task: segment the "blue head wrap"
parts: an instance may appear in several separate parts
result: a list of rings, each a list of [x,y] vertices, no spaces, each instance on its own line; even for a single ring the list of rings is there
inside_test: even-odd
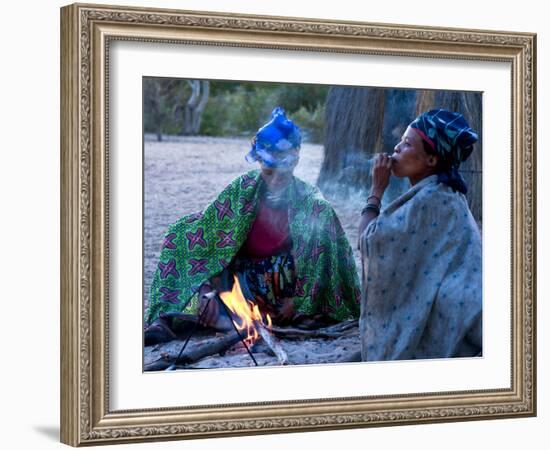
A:
[[[466,185],[458,170],[460,164],[468,158],[473,150],[473,145],[478,139],[478,135],[469,125],[466,120],[461,114],[443,109],[434,109],[420,115],[410,124],[411,128],[415,129],[424,141],[439,158],[438,180],[465,194],[467,190]]]
[[[273,168],[287,168],[293,165],[299,157],[293,150],[299,150],[301,143],[301,135],[300,128],[287,118],[284,109],[277,107],[272,111],[271,120],[258,130],[252,144],[252,148],[245,158],[249,162],[259,161],[268,167]]]

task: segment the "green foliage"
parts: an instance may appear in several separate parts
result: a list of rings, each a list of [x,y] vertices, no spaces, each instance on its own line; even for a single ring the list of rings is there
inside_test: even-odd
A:
[[[321,143],[324,124],[324,105],[329,86],[314,85],[225,81],[210,81],[210,96],[206,107],[202,115],[200,134],[212,136],[252,136],[262,124],[269,120],[271,111],[277,106],[283,107],[290,118],[303,129],[304,139]],[[190,95],[187,80],[148,78],[144,80],[144,127],[146,133],[180,134],[183,127],[181,123],[183,119],[181,112]]]
[[[326,97],[328,92],[329,86],[321,85],[309,85],[287,84],[280,84],[277,89],[277,101],[284,106],[288,113],[293,113],[304,109],[312,113],[317,110],[320,106],[324,105]]]
[[[200,134],[216,136],[236,136],[246,134],[250,134],[259,128],[264,121],[269,118],[270,110],[269,105],[274,102],[273,90],[262,86],[252,86],[248,83],[237,86],[233,89],[223,91],[218,88],[218,95],[211,97],[203,114]]]
[[[325,104],[320,104],[313,110],[309,110],[304,107],[302,107],[292,115],[292,119],[302,128],[303,140],[315,143],[323,143],[324,141]]]

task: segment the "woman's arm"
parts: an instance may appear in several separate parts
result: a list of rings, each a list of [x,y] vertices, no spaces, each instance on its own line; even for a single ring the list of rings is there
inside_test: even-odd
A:
[[[362,212],[359,224],[359,241],[364,231],[371,221],[375,219],[379,214],[381,204],[381,200],[387,187],[388,187],[391,173],[391,168],[392,160],[390,156],[386,154],[378,154],[373,165],[372,172],[372,185],[367,204]]]

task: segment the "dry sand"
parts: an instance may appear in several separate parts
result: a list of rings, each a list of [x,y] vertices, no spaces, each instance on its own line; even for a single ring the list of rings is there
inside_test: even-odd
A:
[[[171,138],[159,143],[147,136],[144,147],[144,277],[143,290],[145,307],[148,303],[148,294],[157,263],[164,234],[168,225],[184,215],[202,210],[224,188],[236,177],[255,167],[245,161],[244,156],[249,150],[251,140],[239,138],[183,137]],[[332,202],[352,245],[358,270],[360,270],[359,252],[356,248],[358,220],[362,204],[358,197],[344,202]],[[301,158],[294,175],[315,186],[323,156],[323,149],[322,145],[304,144],[301,151]]]

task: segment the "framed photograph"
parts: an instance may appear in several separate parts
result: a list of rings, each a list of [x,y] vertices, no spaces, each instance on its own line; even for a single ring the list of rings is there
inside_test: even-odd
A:
[[[530,416],[536,415],[535,280],[535,144],[536,35],[532,34],[363,23],[75,4],[61,9],[61,136],[62,316],[61,441],[74,446],[130,442]],[[418,300],[412,308],[400,310],[398,297],[431,296],[398,271],[410,252],[418,256],[411,276],[421,281],[439,266],[440,251],[420,251],[427,237],[450,236],[451,215],[433,219],[425,226],[415,221],[409,246],[390,247],[391,233],[376,247],[365,240],[371,229],[362,219],[374,213],[378,229],[401,198],[424,185],[399,167],[410,130],[436,149],[440,138],[422,121],[447,123],[463,122],[458,134],[475,141],[452,174],[468,188],[461,227],[474,230],[467,247],[449,246],[444,254],[462,253],[466,279],[437,287],[438,297],[452,296],[465,311],[456,322],[448,321],[436,304]],[[423,345],[437,347],[433,338],[409,350],[392,331],[392,322],[412,321],[411,329],[426,337],[425,317],[437,318],[446,335],[460,335],[461,349],[431,353]],[[374,248],[394,248],[392,255],[376,253],[382,275],[397,278],[388,294],[371,280]],[[395,176],[381,194],[374,190],[382,158]],[[283,192],[269,176],[290,172]],[[433,175],[434,184],[463,189],[448,179]],[[479,252],[467,257],[474,236],[479,236]],[[376,294],[393,306],[374,308]],[[380,351],[376,336],[392,336]],[[446,279],[456,279],[462,269],[450,269]],[[261,226],[269,216],[268,238]],[[381,319],[386,308],[392,320]]]

